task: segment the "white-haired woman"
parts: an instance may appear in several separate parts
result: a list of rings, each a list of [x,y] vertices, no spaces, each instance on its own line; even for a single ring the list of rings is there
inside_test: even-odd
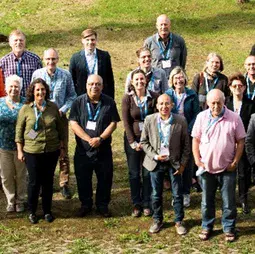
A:
[[[26,192],[26,170],[25,163],[18,160],[15,139],[15,127],[17,119],[18,113],[21,108],[25,102],[25,98],[20,97],[20,92],[22,88],[22,83],[20,78],[16,75],[12,75],[8,77],[7,76],[5,84],[6,96],[1,98],[0,99],[0,153],[1,175],[3,189],[7,199],[7,212],[24,212],[24,204]]]

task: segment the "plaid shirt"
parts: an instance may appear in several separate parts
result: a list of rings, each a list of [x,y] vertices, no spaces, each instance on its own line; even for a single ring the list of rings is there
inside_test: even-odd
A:
[[[22,56],[20,62],[20,68],[19,65],[19,59],[17,58],[13,52],[11,52],[0,59],[0,68],[2,68],[4,76],[4,78],[8,77],[8,76],[16,74],[22,78],[23,82],[23,86],[21,92],[21,96],[26,96],[26,91],[31,81],[31,79],[33,72],[37,69],[42,68],[42,66],[41,59],[35,54],[31,52],[27,51],[25,51]]]

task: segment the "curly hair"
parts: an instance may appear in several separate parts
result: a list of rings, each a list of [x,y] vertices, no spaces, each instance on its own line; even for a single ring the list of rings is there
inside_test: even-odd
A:
[[[28,104],[34,101],[34,93],[35,85],[39,83],[40,84],[41,84],[45,87],[46,91],[45,100],[47,101],[50,97],[50,91],[49,87],[45,81],[41,78],[36,78],[38,79],[33,80],[31,84],[29,86],[26,92],[26,103]]]
[[[132,83],[133,78],[135,74],[139,74],[140,73],[144,75],[146,81],[146,85],[145,88],[147,88],[148,84],[146,77],[146,75],[144,71],[140,69],[138,69],[134,70],[131,74],[131,82],[128,88],[128,92],[134,91],[135,93],[135,88]]]
[[[229,76],[228,81],[228,85],[231,86],[233,81],[236,80],[242,81],[240,82],[244,85],[242,86],[246,86],[246,83],[245,78],[241,72],[237,72]]]

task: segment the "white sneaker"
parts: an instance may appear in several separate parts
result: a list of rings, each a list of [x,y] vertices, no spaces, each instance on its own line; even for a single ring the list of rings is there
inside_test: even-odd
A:
[[[6,209],[7,212],[15,212],[15,205],[11,204],[9,204]]]
[[[185,207],[189,207],[190,205],[190,194],[184,194],[183,197],[183,206]]]
[[[16,204],[16,212],[20,213],[18,212],[24,212],[25,208],[24,209],[24,204],[22,203],[18,203],[20,204]]]

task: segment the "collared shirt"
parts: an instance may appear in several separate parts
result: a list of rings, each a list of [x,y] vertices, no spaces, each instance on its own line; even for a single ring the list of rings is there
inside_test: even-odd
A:
[[[89,52],[85,50],[84,49],[85,55],[85,57],[88,65],[89,71],[90,74],[98,74],[98,59],[94,59],[96,58],[97,51],[96,53],[96,47],[93,52]],[[92,72],[93,70],[93,73]]]
[[[50,100],[56,104],[61,112],[65,113],[70,109],[72,104],[74,100],[77,96],[75,90],[73,82],[71,75],[68,71],[61,68],[57,68],[53,76],[51,76],[47,73],[47,69],[46,68],[42,68],[35,71],[32,76],[32,80],[37,79],[35,78],[40,78],[44,79],[49,86],[51,91],[50,96]]]
[[[0,148],[4,150],[12,150],[12,151],[16,150],[15,135],[15,128],[18,115],[18,113],[21,108],[25,102],[26,99],[23,97],[20,98],[20,102],[19,103],[15,103],[14,108],[15,109],[10,109],[7,104],[6,101],[6,97],[4,97],[0,99]]]
[[[26,91],[31,81],[31,78],[34,71],[42,67],[41,59],[35,54],[29,51],[24,51],[21,58],[20,58],[20,61],[13,52],[11,52],[0,59],[0,67],[2,68],[5,80],[8,76],[16,74],[22,78],[23,86],[21,92],[21,96],[25,97],[26,95]],[[20,67],[18,67],[19,63],[19,60],[20,62]]]
[[[224,106],[225,110],[224,115],[215,123],[208,129],[208,125],[210,121],[210,108],[198,114],[192,132],[192,137],[200,140],[199,148],[201,159],[205,166],[205,170],[210,173],[214,174],[222,172],[226,169],[228,165],[232,163],[236,152],[236,142],[241,139],[245,138],[246,136],[245,130],[241,118],[237,114],[229,110]]]
[[[38,122],[38,134],[33,140],[29,135],[29,133],[34,127],[36,120],[34,109],[34,103],[26,104],[22,107],[19,113],[17,122],[16,127],[16,131],[15,142],[20,143],[24,145],[23,150],[28,153],[35,153],[35,154],[47,152],[53,152],[58,150],[60,145],[60,140],[64,140],[64,136],[63,127],[59,112],[57,107],[52,101],[47,101],[45,109],[42,114]]]
[[[164,70],[166,73],[167,78],[169,77],[171,70],[177,66],[181,66],[184,70],[185,69],[187,54],[187,50],[186,45],[184,39],[180,36],[172,33],[172,47],[170,50],[171,52],[169,61],[171,61],[171,67],[169,68],[165,68]],[[152,36],[146,39],[144,43],[145,47],[149,48],[152,54],[152,65],[153,67],[162,68],[162,61],[164,60],[164,56],[162,54],[159,45],[159,40],[160,38],[158,33],[157,33]]]
[[[254,83],[249,79],[248,74],[247,72],[245,75],[245,79],[247,84],[246,85],[246,93],[248,98],[252,100],[254,100],[255,96],[253,96],[255,89],[255,81]]]

